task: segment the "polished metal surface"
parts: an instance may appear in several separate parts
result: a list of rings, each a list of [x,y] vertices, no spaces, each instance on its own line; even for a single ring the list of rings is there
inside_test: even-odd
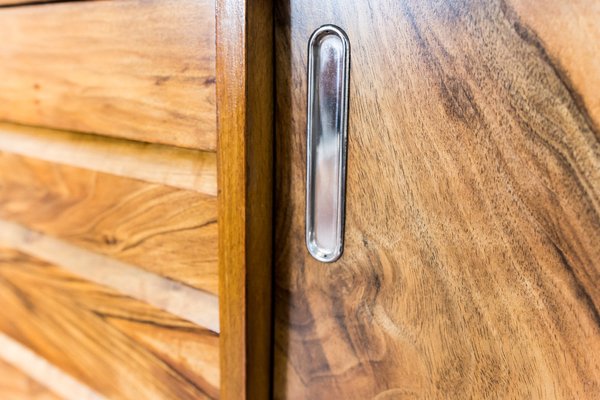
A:
[[[324,262],[333,262],[342,255],[344,240],[345,193],[347,145],[348,95],[350,59],[350,48],[347,36],[340,28],[332,25],[325,25],[316,30],[311,36],[308,46],[308,90],[307,127],[306,244],[311,255],[318,260]]]

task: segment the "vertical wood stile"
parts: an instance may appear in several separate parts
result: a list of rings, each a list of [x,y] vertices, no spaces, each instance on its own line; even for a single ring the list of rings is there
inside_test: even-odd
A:
[[[219,248],[221,341],[221,399],[267,399],[270,391],[271,321],[272,174],[273,106],[272,5],[270,0],[217,0],[217,88],[218,128]]]

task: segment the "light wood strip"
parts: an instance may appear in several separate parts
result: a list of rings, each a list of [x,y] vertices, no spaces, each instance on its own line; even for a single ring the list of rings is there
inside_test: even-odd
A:
[[[0,150],[52,162],[108,173],[119,176],[125,176],[217,196],[217,176],[216,157],[215,153],[188,150],[173,147],[135,142],[40,128],[27,127],[14,124],[0,123]]]
[[[14,366],[7,363],[0,358],[0,398],[14,400],[57,400],[62,399],[57,395],[48,388],[44,386],[25,373]]]
[[[103,286],[84,280],[57,266],[11,249],[0,249],[0,302],[2,309],[0,316],[0,330],[72,376],[108,398],[131,399],[172,399],[176,400],[218,398],[219,373],[218,354],[218,335],[198,326]]]
[[[0,217],[65,241],[73,245],[129,263],[163,276],[212,293],[218,293],[217,236],[217,199],[197,192],[46,162],[0,151]]]
[[[98,284],[104,285],[136,299],[141,300],[184,319],[219,333],[219,302],[217,296],[175,282],[126,263],[80,248],[63,241],[34,231],[17,224],[6,221],[0,220],[0,245],[11,247],[19,250],[51,263],[56,264],[75,274]]]
[[[12,400],[58,400],[62,398],[29,376],[15,367],[0,359],[0,398]]]
[[[271,288],[273,161],[273,112],[274,108],[273,87],[273,3],[269,0],[248,1],[242,0],[218,0],[217,5],[217,75],[219,142],[219,201],[219,262],[222,335],[221,339],[222,399],[269,399],[271,383],[269,374],[272,348]]]
[[[7,335],[0,333],[0,359],[4,360],[13,366],[19,369],[21,373],[28,377],[30,381],[17,380],[18,376],[15,372],[9,376],[7,371],[3,368],[0,377],[8,386],[0,385],[0,397],[4,399],[55,400],[59,398],[45,388],[45,386],[66,400],[103,400],[104,397],[64,372]]]
[[[214,0],[195,0],[155,1],[133,0],[129,1],[86,1],[5,8],[0,15],[0,77],[0,119],[26,124],[93,133],[212,151],[216,149],[215,69],[215,20]]]

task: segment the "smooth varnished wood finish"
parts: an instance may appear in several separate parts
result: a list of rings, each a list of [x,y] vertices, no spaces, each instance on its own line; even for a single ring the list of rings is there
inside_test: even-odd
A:
[[[213,196],[217,196],[217,169],[216,154],[212,152],[197,151],[169,146],[153,144],[86,134],[25,126],[6,123],[0,123],[0,150],[42,160],[136,179],[199,192]]]
[[[477,2],[431,1],[291,1],[278,2],[276,38],[277,69],[275,287],[275,399],[462,399],[466,398],[523,399],[596,399],[600,397],[600,161],[598,120],[593,109],[600,88],[597,84],[599,52],[590,51],[600,40],[594,27],[600,17],[594,1],[583,1],[566,31],[578,39],[563,43],[563,29],[553,25],[546,10],[556,10],[558,2],[519,7],[496,1]],[[338,263],[326,265],[311,259],[304,245],[305,176],[306,46],[311,32],[329,22],[346,30],[352,46],[345,253]],[[581,61],[566,54],[586,54]]]
[[[0,152],[0,171],[11,171],[0,175],[0,218],[16,222],[32,229],[64,240],[76,246],[136,265],[149,271],[212,293],[218,292],[217,242],[217,201],[215,197],[127,178],[37,160],[7,153]]]
[[[567,81],[568,86],[573,88],[571,93],[576,101],[587,110],[593,121],[600,121],[600,97],[597,93],[600,83],[600,39],[600,22],[600,2],[588,0],[563,1],[559,0],[534,1],[520,0],[509,0],[509,5],[522,23],[530,28],[536,35],[551,59],[556,60],[559,67],[557,72],[563,80]]]
[[[0,77],[0,120],[115,136],[205,150],[216,150],[215,57],[215,19],[214,0],[92,1],[60,3],[7,8],[0,11]]]
[[[60,398],[47,388],[10,364],[0,361],[0,393],[3,399],[16,400],[59,400]]]
[[[271,327],[271,262],[273,91],[272,24],[272,6],[270,0],[217,0],[217,83],[219,140],[218,148],[219,198],[219,249],[221,344],[222,398],[227,400],[242,399],[268,399],[270,389]]]
[[[218,360],[218,336],[197,326],[101,286],[82,280],[58,267],[12,250],[5,249],[0,252],[0,301],[4,308],[0,316],[0,330],[82,382],[109,398],[135,399],[146,398],[176,399],[218,398],[219,375]]]

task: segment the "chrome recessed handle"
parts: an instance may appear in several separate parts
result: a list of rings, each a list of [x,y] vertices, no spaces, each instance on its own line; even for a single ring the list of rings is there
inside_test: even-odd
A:
[[[349,84],[350,50],[349,41],[345,33],[337,26],[326,25],[317,29],[311,36],[308,46],[308,91],[307,118],[307,171],[306,194],[306,243],[308,250],[313,257],[322,262],[334,262],[342,255],[344,243],[345,193],[347,150],[348,94]]]

